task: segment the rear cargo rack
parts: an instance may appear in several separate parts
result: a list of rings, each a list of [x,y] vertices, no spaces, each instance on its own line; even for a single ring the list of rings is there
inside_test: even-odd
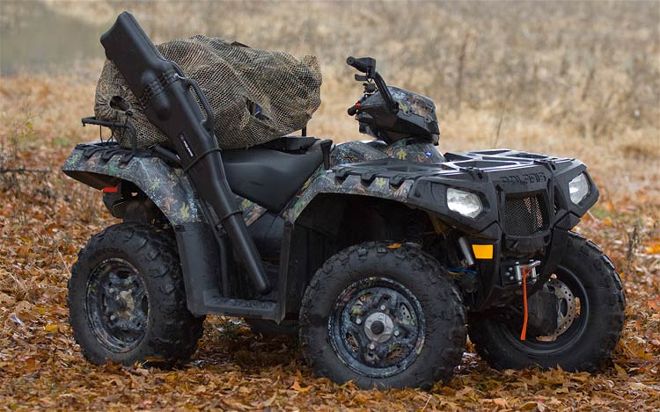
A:
[[[128,124],[114,121],[103,120],[99,119],[94,116],[90,116],[88,117],[83,117],[81,120],[82,125],[85,126],[89,124],[107,127],[111,129],[116,128],[128,128]]]
[[[83,127],[89,124],[99,126],[99,139],[103,142],[102,130],[101,127],[106,127],[110,129],[112,133],[110,137],[106,140],[109,141],[113,140],[118,141],[115,134],[118,130],[122,136],[128,130],[130,134],[129,137],[133,151],[137,150],[136,134],[134,129],[128,122],[128,116],[130,116],[129,112],[127,112],[127,116],[124,122],[120,122],[116,121],[99,119],[95,116],[90,116],[81,118],[81,122]]]

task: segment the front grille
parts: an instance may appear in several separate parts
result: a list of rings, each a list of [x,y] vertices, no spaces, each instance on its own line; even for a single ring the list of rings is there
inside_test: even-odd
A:
[[[526,196],[507,196],[505,207],[505,231],[508,235],[519,236],[526,236],[531,235],[543,229],[547,228],[547,214],[543,197],[541,194]]]

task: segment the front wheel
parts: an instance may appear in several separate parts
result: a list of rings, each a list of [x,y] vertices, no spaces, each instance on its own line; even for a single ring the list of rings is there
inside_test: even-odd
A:
[[[466,339],[465,312],[460,295],[444,269],[434,258],[412,245],[388,244],[380,242],[368,242],[348,248],[331,257],[315,275],[306,289],[300,312],[300,339],[304,355],[316,374],[327,377],[340,384],[352,380],[361,388],[418,387],[430,387],[436,380],[449,378],[461,359]]]
[[[528,337],[524,342],[519,339],[521,321],[519,316],[512,316],[507,320],[499,314],[474,314],[469,317],[469,335],[480,356],[496,369],[520,369],[533,366],[548,368],[560,367],[570,371],[596,371],[609,360],[622,332],[624,317],[625,299],[620,279],[611,262],[592,242],[572,233],[569,237],[566,253],[546,286],[556,297],[556,329],[548,335]]]

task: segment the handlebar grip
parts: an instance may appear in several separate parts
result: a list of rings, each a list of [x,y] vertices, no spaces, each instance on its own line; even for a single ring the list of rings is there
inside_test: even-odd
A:
[[[347,109],[347,112],[349,116],[353,116],[357,113],[358,109],[357,105],[353,105]]]
[[[370,57],[357,58],[349,56],[346,61],[349,66],[353,67],[359,71],[368,74],[366,75],[371,75],[375,70],[376,60]]]

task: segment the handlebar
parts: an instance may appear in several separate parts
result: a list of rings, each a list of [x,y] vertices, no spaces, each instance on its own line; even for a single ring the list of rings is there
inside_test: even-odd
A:
[[[399,108],[398,103],[393,98],[385,82],[380,74],[376,70],[376,59],[369,57],[356,58],[351,56],[346,59],[346,61],[349,66],[353,67],[359,71],[365,73],[368,80],[372,78],[384,99],[388,108],[394,113],[398,112]],[[358,104],[356,104],[348,109],[348,114],[352,116],[358,112],[360,108]]]
[[[375,73],[376,65],[376,60],[370,57],[357,58],[350,56],[352,57],[348,57],[346,61],[348,65],[353,67],[359,71],[371,76]]]

